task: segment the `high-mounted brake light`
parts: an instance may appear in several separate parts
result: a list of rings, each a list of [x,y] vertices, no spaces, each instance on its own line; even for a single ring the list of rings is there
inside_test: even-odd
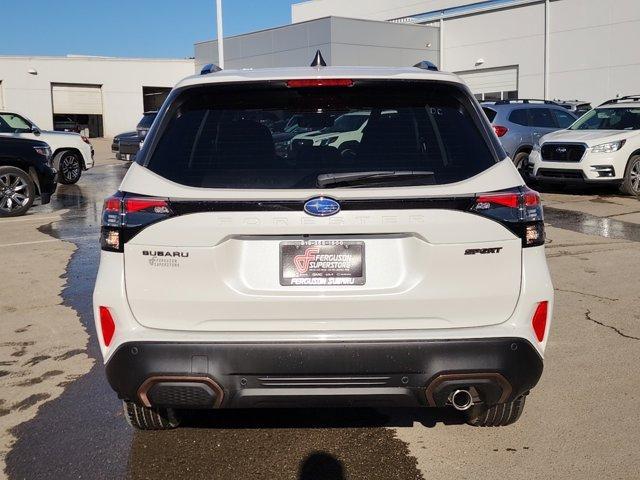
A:
[[[99,308],[100,324],[103,341],[105,346],[109,346],[113,338],[115,331],[115,323],[111,314],[110,310],[104,306],[100,306]]]
[[[351,87],[354,83],[352,79],[297,79],[293,80],[288,80],[286,83],[287,87],[292,88],[299,88],[322,87]]]
[[[532,327],[537,338],[539,342],[543,341],[545,336],[547,320],[548,316],[548,301],[544,301],[539,303],[534,314],[532,318]]]
[[[124,194],[120,192],[105,200],[102,217],[101,240],[101,246],[104,251],[122,252],[126,241],[132,237],[143,228],[173,215],[168,199]]]
[[[494,124],[493,128],[495,132],[498,137],[503,137],[508,132],[508,128],[503,126],[495,125]]]
[[[522,247],[542,246],[545,240],[542,205],[539,194],[531,189],[524,187],[504,191],[484,193],[478,195],[472,210],[477,213],[498,221],[522,239]]]

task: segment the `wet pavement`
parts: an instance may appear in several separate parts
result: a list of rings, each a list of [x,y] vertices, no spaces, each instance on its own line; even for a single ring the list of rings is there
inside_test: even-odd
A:
[[[425,415],[424,411],[408,411],[401,414],[371,410],[268,410],[201,413],[187,418],[185,427],[171,432],[133,432],[123,417],[120,402],[106,381],[94,330],[91,298],[99,260],[98,232],[103,198],[116,191],[128,164],[112,164],[99,167],[87,173],[77,185],[60,187],[50,205],[39,209],[43,213],[60,209],[69,209],[61,221],[45,225],[39,230],[55,238],[73,242],[77,247],[66,272],[67,284],[62,293],[64,303],[75,309],[91,337],[87,353],[97,361],[88,374],[69,384],[61,396],[43,406],[36,417],[13,430],[17,441],[6,459],[9,479],[57,479],[76,478],[99,479],[127,478],[136,479],[173,479],[188,475],[191,479],[266,478],[336,479],[349,478],[388,479],[417,479],[422,477],[405,443],[397,439],[392,431],[384,426],[410,425],[416,420],[432,425],[439,421],[459,424],[461,419],[444,417],[438,412]]]
[[[555,227],[573,231],[579,233],[607,238],[640,242],[640,226],[637,224],[618,220],[611,218],[595,216],[587,213],[563,210],[551,207],[546,207],[544,211],[545,219],[545,223]]]
[[[64,304],[74,308],[91,338],[87,353],[97,361],[89,373],[68,384],[61,396],[43,405],[35,418],[13,429],[17,441],[6,458],[8,476],[12,479],[173,479],[187,477],[193,479],[265,478],[282,479],[423,479],[416,456],[419,441],[408,444],[418,425],[425,438],[441,433],[430,447],[435,452],[447,447],[444,438],[452,436],[462,440],[470,431],[455,413],[431,410],[385,411],[370,409],[340,410],[321,409],[230,411],[193,414],[187,417],[184,427],[170,432],[134,432],[123,419],[120,403],[106,381],[93,326],[91,297],[99,259],[98,231],[103,198],[116,190],[128,165],[111,162],[97,167],[86,174],[77,186],[61,186],[51,205],[37,209],[43,214],[61,209],[70,209],[61,220],[40,227],[40,231],[54,238],[71,241],[77,246],[66,270],[67,283],[62,293]],[[547,208],[545,218],[549,225],[582,234],[635,242],[640,241],[640,225],[583,213]],[[484,437],[487,446],[497,441]],[[399,436],[398,430],[408,432]]]

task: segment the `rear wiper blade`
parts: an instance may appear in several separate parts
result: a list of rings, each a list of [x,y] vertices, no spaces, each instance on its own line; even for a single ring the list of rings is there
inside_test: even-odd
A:
[[[367,171],[363,172],[330,173],[318,175],[317,180],[318,187],[374,183],[388,179],[412,179],[429,178],[434,176],[434,172],[430,171]]]

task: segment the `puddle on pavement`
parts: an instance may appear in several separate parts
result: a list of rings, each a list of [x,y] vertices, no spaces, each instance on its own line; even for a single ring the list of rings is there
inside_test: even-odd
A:
[[[600,217],[580,212],[570,211],[549,207],[544,207],[545,223],[554,227],[589,235],[594,235],[608,238],[632,241],[640,241],[640,224],[631,223],[609,218]]]

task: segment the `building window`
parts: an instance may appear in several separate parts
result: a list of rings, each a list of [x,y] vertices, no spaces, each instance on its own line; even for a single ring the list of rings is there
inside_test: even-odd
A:
[[[475,98],[479,101],[490,101],[509,100],[513,100],[518,99],[518,91],[517,90],[513,91],[494,92],[482,93],[478,93],[474,94]]]
[[[171,90],[171,88],[165,87],[150,87],[142,86],[143,94],[143,106],[144,112],[157,111],[160,109],[164,101],[167,97]]]

